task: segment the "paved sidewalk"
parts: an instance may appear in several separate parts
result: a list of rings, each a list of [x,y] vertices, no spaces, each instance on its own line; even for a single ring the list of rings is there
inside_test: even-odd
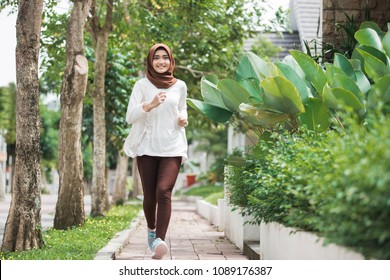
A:
[[[237,247],[224,237],[224,233],[219,231],[215,228],[206,220],[197,214],[195,204],[192,203],[174,200],[170,224],[166,238],[166,241],[170,252],[164,258],[164,260],[247,260],[248,258]],[[133,225],[135,229],[131,231],[128,241],[124,245],[121,251],[115,254],[114,259],[119,260],[150,260],[151,253],[146,244],[146,222],[143,214],[137,223]]]
[[[169,253],[165,256],[164,260],[247,260],[248,258],[237,247],[224,237],[224,233],[216,229],[206,220],[196,213],[196,207],[194,202],[186,202],[174,199],[171,220],[166,239],[169,249]],[[151,253],[146,244],[146,222],[143,213],[132,222],[130,228],[121,232],[117,233],[115,237],[98,253],[95,259],[112,260],[113,258],[119,260],[149,260]],[[42,205],[41,209],[42,227],[45,230],[52,227],[57,199],[57,195],[42,195]],[[8,193],[5,199],[0,201],[0,246],[2,241],[2,237],[11,199]],[[89,215],[91,206],[91,196],[85,196],[85,207],[86,215]]]

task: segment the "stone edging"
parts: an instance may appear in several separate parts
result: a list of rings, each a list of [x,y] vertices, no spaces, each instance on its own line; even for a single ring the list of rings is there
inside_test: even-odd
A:
[[[138,225],[141,221],[141,217],[143,216],[143,212],[144,211],[140,210],[136,217],[132,220],[129,226],[129,228],[120,232],[116,233],[114,237],[109,241],[107,245],[100,250],[98,252],[95,256],[94,260],[114,260],[116,254],[120,253],[123,248],[130,238],[135,232]]]

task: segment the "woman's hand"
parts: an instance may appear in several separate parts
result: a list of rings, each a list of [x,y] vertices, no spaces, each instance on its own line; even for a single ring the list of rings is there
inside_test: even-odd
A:
[[[153,99],[150,103],[144,103],[142,107],[145,112],[149,112],[153,109],[157,107],[165,101],[166,97],[166,93],[164,92],[159,92]]]
[[[188,125],[188,122],[186,118],[180,117],[178,119],[178,123],[179,127],[184,127]]]

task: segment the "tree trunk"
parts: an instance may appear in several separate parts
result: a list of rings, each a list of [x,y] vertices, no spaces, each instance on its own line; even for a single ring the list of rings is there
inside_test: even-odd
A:
[[[107,0],[107,12],[104,26],[100,28],[99,16],[96,10],[96,0],[92,8],[92,21],[91,19],[92,34],[96,41],[94,72],[93,110],[94,129],[93,146],[93,172],[91,196],[92,201],[91,210],[91,216],[103,216],[109,207],[108,199],[108,193],[105,175],[106,161],[106,137],[105,114],[105,79],[106,61],[108,45],[108,37],[112,27],[112,20],[113,0]]]
[[[105,175],[106,163],[106,137],[105,114],[105,89],[104,84],[105,78],[106,56],[108,45],[108,33],[102,32],[97,36],[97,41],[95,63],[93,103],[94,136],[93,139],[93,167],[92,190],[92,201],[91,216],[102,216],[109,206],[105,203],[108,190],[107,187]]]
[[[132,168],[133,185],[133,189],[131,193],[131,198],[137,198],[137,196],[143,194],[142,185],[141,179],[140,176],[138,169],[137,161],[134,158]]]
[[[115,180],[114,187],[114,191],[112,199],[112,204],[122,204],[127,200],[126,191],[126,185],[128,166],[129,158],[125,155],[121,155],[121,152],[118,152],[118,160],[116,170]]]
[[[54,228],[59,229],[63,229],[84,224],[85,219],[84,202],[83,167],[81,144],[81,136],[82,116],[83,100],[86,90],[88,74],[88,64],[87,60],[84,56],[84,38],[83,34],[86,20],[90,9],[91,0],[74,1],[73,9],[69,19],[67,34],[67,42],[66,49],[67,61],[61,91],[61,116],[59,132],[58,161],[59,183],[59,190],[54,221]]]
[[[43,0],[19,0],[16,27],[17,42],[16,51],[16,70],[17,86],[16,109],[16,155],[12,197],[9,214],[6,222],[2,246],[2,251],[25,251],[34,248],[40,248],[44,243],[42,238],[41,227],[40,164],[40,125],[39,102],[38,63],[40,37],[42,18]]]

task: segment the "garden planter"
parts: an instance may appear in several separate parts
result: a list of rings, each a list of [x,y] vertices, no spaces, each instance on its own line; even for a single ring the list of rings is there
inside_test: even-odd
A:
[[[222,229],[224,224],[224,208],[223,210],[224,204],[224,200],[219,198],[218,202],[218,206],[212,204],[203,200],[198,200],[196,201],[197,207],[197,211],[201,216],[207,220],[212,224],[219,229]]]
[[[233,211],[231,206],[225,204],[225,218],[224,229],[226,237],[232,242],[239,248],[243,250],[244,246],[244,242],[250,241],[253,242],[259,242],[260,238],[259,229],[259,225],[252,225],[247,223],[254,219],[250,216],[244,216],[244,217],[240,214],[238,210]]]
[[[269,223],[261,223],[260,228],[260,258],[266,260],[362,260],[365,258],[360,254],[343,247],[332,244],[325,246],[323,245],[324,239],[319,237],[312,233],[303,231],[297,231],[297,229],[286,227],[278,223],[273,222]]]

